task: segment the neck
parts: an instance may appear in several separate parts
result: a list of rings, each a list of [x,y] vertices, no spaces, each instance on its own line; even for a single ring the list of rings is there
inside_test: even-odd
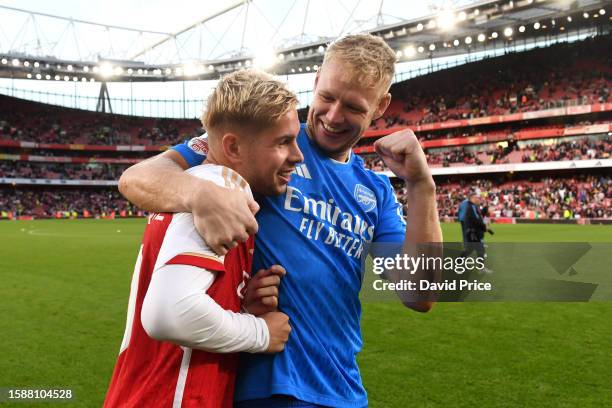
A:
[[[210,150],[209,150],[208,154],[204,162],[205,164],[209,164],[220,165],[228,167],[227,161],[223,160],[222,154],[220,158],[212,149]]]
[[[345,151],[347,152],[336,153],[329,155],[330,158],[339,162],[344,163],[348,162],[348,160],[350,156],[350,151]]]

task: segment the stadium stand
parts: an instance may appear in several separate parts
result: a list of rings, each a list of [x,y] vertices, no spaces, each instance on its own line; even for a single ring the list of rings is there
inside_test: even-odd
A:
[[[569,104],[582,105],[607,102],[610,94],[610,76],[612,69],[610,62],[610,40],[607,35],[575,44],[558,44],[521,53],[512,53],[499,58],[495,58],[442,71],[396,84],[391,90],[395,98],[385,115],[372,126],[376,129],[391,128],[398,125],[416,125],[462,119],[500,115],[562,107]]]
[[[467,195],[471,191],[480,192],[483,198],[483,204],[489,207],[489,211],[492,217],[503,218],[550,219],[606,218],[612,218],[612,178],[608,175],[599,174],[568,177],[553,177],[533,178],[517,181],[510,181],[491,179],[479,179],[467,181],[448,181],[438,185],[437,193],[439,210],[441,218],[451,219],[456,216],[459,204]],[[400,201],[403,199],[403,189],[399,188]]]
[[[375,122],[355,149],[370,169],[381,172],[388,171],[374,152],[373,143],[378,138],[410,125],[424,147],[438,186],[438,203],[441,216],[449,220],[456,215],[457,205],[471,189],[480,191],[494,218],[501,219],[612,219],[611,177],[601,170],[601,160],[610,160],[612,148],[612,105],[609,101],[612,66],[609,53],[611,36],[602,37],[489,59],[430,74],[396,84],[391,89],[394,100],[386,116]],[[90,112],[37,103],[0,95],[0,218],[36,217],[41,218],[143,216],[143,212],[129,204],[116,190],[117,179],[128,166],[202,132],[199,121],[143,118]],[[397,185],[398,196],[403,200],[405,192]],[[464,176],[451,176],[455,170]]]

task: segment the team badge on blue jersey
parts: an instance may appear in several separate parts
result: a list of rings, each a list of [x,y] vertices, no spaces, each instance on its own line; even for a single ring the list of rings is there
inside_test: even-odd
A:
[[[201,137],[192,138],[188,143],[188,147],[194,152],[198,154],[206,157],[208,155],[209,147],[207,139],[207,137],[203,136],[199,136]]]
[[[373,191],[361,184],[356,184],[354,191],[354,197],[356,200],[366,212],[373,210],[376,206],[377,202],[376,197]]]

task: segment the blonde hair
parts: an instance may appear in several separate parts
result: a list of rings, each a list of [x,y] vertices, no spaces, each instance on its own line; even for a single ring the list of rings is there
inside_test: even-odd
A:
[[[203,127],[208,133],[238,129],[248,129],[251,133],[256,133],[275,124],[279,119],[289,111],[296,108],[298,101],[296,95],[286,88],[285,84],[266,73],[252,69],[244,69],[229,74],[221,78],[208,98],[205,110],[201,118]]]
[[[335,41],[330,44],[324,56],[323,65],[332,60],[348,65],[350,72],[347,73],[351,80],[357,81],[367,87],[375,87],[379,86],[383,87],[385,92],[389,89],[395,70],[396,54],[382,38],[369,34],[357,34],[355,35],[348,35]]]

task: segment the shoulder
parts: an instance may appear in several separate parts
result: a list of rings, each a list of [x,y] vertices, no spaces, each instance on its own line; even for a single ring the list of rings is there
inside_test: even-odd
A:
[[[249,185],[239,173],[227,167],[213,164],[203,164],[201,165],[195,166],[188,169],[187,172],[194,176],[214,183],[222,187],[235,190],[239,190],[251,195],[251,191]]]

